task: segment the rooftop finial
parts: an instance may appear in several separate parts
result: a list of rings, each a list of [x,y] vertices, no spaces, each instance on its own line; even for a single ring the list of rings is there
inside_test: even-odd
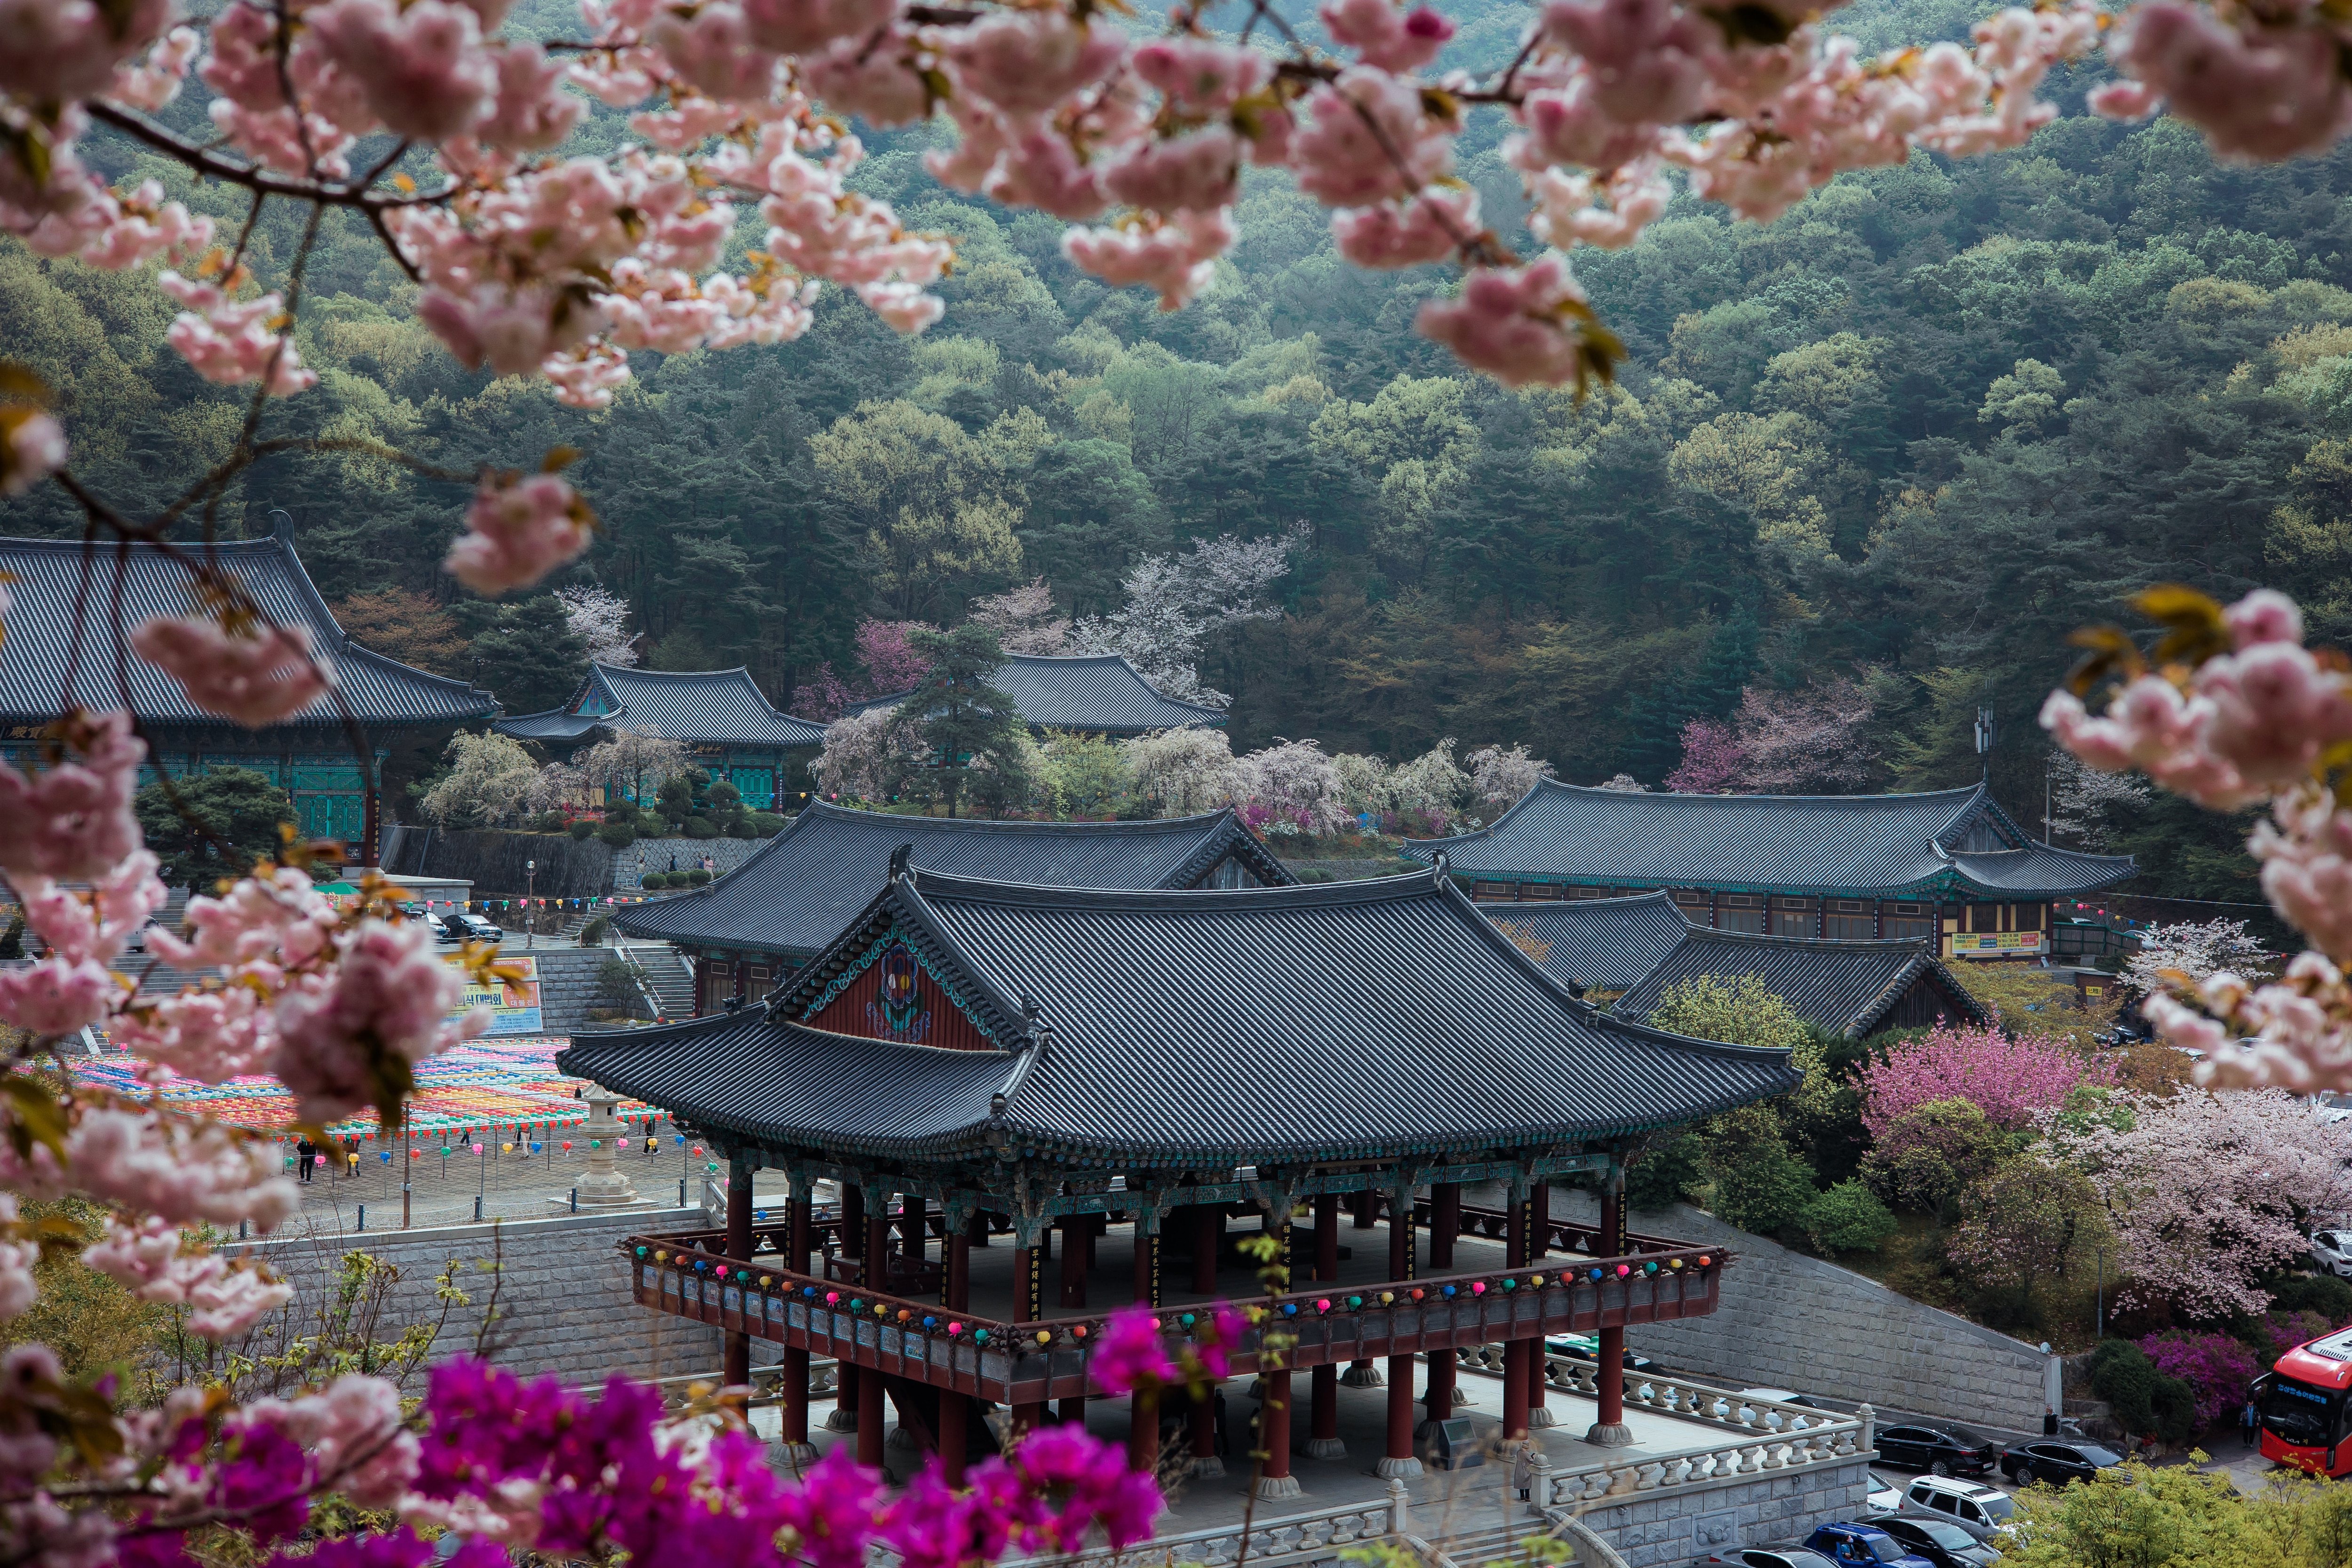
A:
[[[898,846],[891,854],[888,864],[888,879],[894,882],[909,875],[910,871],[911,843]]]
[[[1039,1006],[1030,995],[1024,992],[1019,1000],[1023,1017],[1025,1023],[1034,1025],[1040,1016]]]
[[[1448,872],[1449,858],[1446,852],[1442,849],[1433,851],[1432,865],[1433,880],[1443,886]]]

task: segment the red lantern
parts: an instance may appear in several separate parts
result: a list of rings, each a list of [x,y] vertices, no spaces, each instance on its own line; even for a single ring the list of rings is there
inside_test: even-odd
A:
[[[563,1150],[567,1152],[571,1151],[573,1146],[572,1141],[563,1141],[561,1145]]]

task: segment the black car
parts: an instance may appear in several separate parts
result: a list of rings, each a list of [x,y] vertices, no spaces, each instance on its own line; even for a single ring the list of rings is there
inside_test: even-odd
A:
[[[1939,1476],[1982,1474],[1990,1470],[2001,1454],[1999,1446],[1967,1428],[1948,1425],[1897,1424],[1879,1428],[1874,1437],[1881,1459],[1888,1465],[1927,1471]]]
[[[1968,1531],[1946,1521],[1890,1513],[1871,1517],[1867,1521],[1900,1542],[1910,1553],[1926,1559],[1939,1568],[1984,1568],[1999,1560],[2000,1554]]]
[[[1775,1544],[1760,1547],[1730,1547],[1697,1559],[1693,1568],[1838,1568],[1832,1560],[1815,1551],[1796,1544]]]
[[[2061,1487],[2072,1481],[2095,1479],[2100,1470],[2120,1467],[2125,1461],[2121,1455],[2097,1445],[2076,1440],[2065,1441],[2044,1440],[2020,1445],[2005,1450],[2000,1458],[2000,1472],[2013,1483],[2042,1480]]]

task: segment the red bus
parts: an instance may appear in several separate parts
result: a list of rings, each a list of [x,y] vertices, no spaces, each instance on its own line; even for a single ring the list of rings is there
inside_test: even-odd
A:
[[[2340,1330],[2287,1352],[2255,1385],[2255,1397],[2261,1419],[2261,1452],[2266,1458],[2321,1474],[2340,1477],[2352,1472],[2352,1435],[2346,1419],[2347,1390],[2352,1390],[2352,1330]]]

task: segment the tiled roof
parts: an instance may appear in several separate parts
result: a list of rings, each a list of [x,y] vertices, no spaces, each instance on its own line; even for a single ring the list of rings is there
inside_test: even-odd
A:
[[[1114,655],[1058,657],[1010,655],[994,678],[994,684],[1012,699],[1022,716],[1032,727],[1131,733],[1195,725],[1223,726],[1227,716],[1219,709],[1167,699],[1151,687],[1125,658]],[[903,690],[854,706],[854,713],[895,707],[910,693]]]
[[[1442,850],[1454,875],[1474,879],[1643,888],[1685,888],[1902,897],[1947,889],[1991,897],[2031,898],[2071,896],[2119,882],[2136,873],[2131,858],[2086,855],[2031,846],[1981,788],[1907,795],[1837,796],[1731,795],[1635,793],[1580,787],[1544,780],[1491,826],[1476,833],[1407,843],[1403,854],[1423,863]]]
[[[1237,891],[1126,892],[969,881],[919,872],[892,881],[767,1009],[707,1026],[579,1039],[562,1059],[564,1068],[676,1111],[698,1126],[778,1145],[957,1156],[1001,1148],[1172,1164],[1445,1152],[1620,1135],[1689,1121],[1796,1086],[1787,1053],[1691,1041],[1594,1012],[1543,973],[1450,885],[1427,876]],[[959,1052],[823,1035],[795,1021],[871,943],[892,932],[911,943],[932,975],[962,997],[994,1048]]]
[[[821,745],[824,727],[787,714],[771,705],[745,668],[692,672],[653,671],[597,662],[563,708],[502,720],[495,728],[519,739],[575,742],[596,729],[625,727],[636,732],[690,744],[789,747]]]
[[[848,810],[816,801],[742,866],[689,895],[629,908],[614,922],[629,936],[803,956],[824,946],[884,888],[889,857],[899,845],[913,845],[912,863],[920,870],[1061,887],[1140,889],[1186,886],[1202,877],[1229,854],[1239,857],[1263,882],[1280,885],[1293,879],[1229,808],[1185,818],[1119,823],[1027,823],[929,818]]]
[[[286,538],[269,537],[213,545],[214,560],[232,574],[274,620],[310,628],[314,647],[331,656],[345,701],[370,726],[424,725],[478,719],[497,711],[493,697],[466,683],[413,668],[347,639]],[[0,539],[0,567],[17,579],[8,588],[13,605],[5,617],[5,658],[0,658],[0,716],[17,722],[46,722],[61,710],[84,568],[84,549],[79,540]],[[88,613],[72,691],[86,706],[107,707],[116,702],[116,643],[112,630],[117,563],[121,562],[121,624],[127,631],[152,615],[185,615],[192,606],[188,570],[152,544],[132,543],[125,555],[110,544],[90,552]],[[121,650],[134,712],[149,724],[226,726],[228,721],[194,708],[178,682],[123,647]],[[331,698],[324,698],[282,728],[341,732],[341,720]],[[202,543],[181,543],[173,548],[201,552]]]
[[[1584,989],[1623,993],[1682,942],[1690,926],[1665,892],[1658,891],[1628,898],[1484,904],[1479,909],[1492,921],[1541,947],[1540,966],[1556,980]]]
[[[1692,927],[1679,944],[1617,1000],[1612,1009],[1623,1016],[1646,1020],[1666,988],[1706,974],[1724,981],[1754,974],[1810,1023],[1832,1033],[1864,1036],[1915,985],[1930,983],[1938,993],[1937,1006],[1969,1024],[1988,1022],[1983,1011],[1923,939],[1849,942],[1726,931]]]

